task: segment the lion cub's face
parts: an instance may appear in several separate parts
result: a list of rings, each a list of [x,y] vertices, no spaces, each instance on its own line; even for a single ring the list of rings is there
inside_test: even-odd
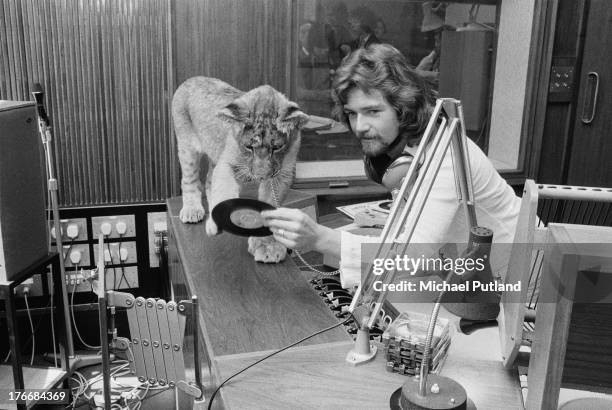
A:
[[[283,159],[288,151],[293,148],[298,138],[298,131],[306,123],[308,116],[300,111],[297,104],[288,100],[285,96],[269,86],[265,85],[256,88],[244,94],[232,102],[219,112],[219,116],[227,120],[234,121],[241,125],[241,130],[236,137],[239,147],[239,157],[234,165],[234,171],[237,177],[245,181],[261,181],[275,176],[280,172]]]

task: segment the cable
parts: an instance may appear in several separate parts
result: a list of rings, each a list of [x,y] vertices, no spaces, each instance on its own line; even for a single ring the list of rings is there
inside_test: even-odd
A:
[[[49,291],[49,295],[50,301],[49,303],[50,307],[50,316],[51,330],[53,349],[54,367],[58,368],[57,351],[57,344],[55,336],[54,315],[54,297],[53,286]],[[73,239],[72,239],[68,250],[67,255],[69,255],[73,244]],[[50,191],[48,191],[48,203],[51,203],[50,195]],[[49,209],[47,220],[49,220],[51,216],[51,212]],[[51,239],[49,235],[49,247],[51,247]],[[60,280],[66,280],[66,278],[61,278],[60,276]],[[64,255],[64,261],[67,259]]]
[[[30,311],[29,306],[27,295],[28,292],[24,292],[23,294],[25,302],[27,314],[29,320],[32,337],[32,350],[30,363],[31,367],[33,364],[35,349],[35,335],[33,323]]]
[[[42,325],[43,317],[40,317],[37,322],[36,326],[34,328],[34,333],[37,332],[41,325]],[[10,348],[5,357],[2,361],[7,362],[11,354]],[[30,341],[32,339],[32,335],[30,335],[22,344],[27,345]],[[50,307],[50,303],[49,303],[42,309],[46,309]],[[52,308],[50,311],[52,312]]]
[[[117,378],[132,374],[129,368],[130,362],[125,360],[115,360],[112,364],[119,364],[112,368],[110,374],[112,378],[112,382],[111,395],[117,395],[121,396],[120,402],[111,403],[111,408],[135,410],[140,409],[142,402],[146,397],[150,390],[161,390],[159,393],[169,389],[169,386],[151,387],[148,382],[135,384],[123,384],[119,382]],[[90,395],[88,392],[92,386],[103,378],[103,374],[98,374],[87,379],[82,374],[77,374],[77,378],[70,378],[78,385],[72,388],[74,397],[73,406],[77,403],[78,398],[81,396],[89,402],[93,399],[96,393],[93,390]],[[142,396],[139,391],[143,391]]]
[[[71,310],[71,317],[73,325],[74,328],[80,342],[87,348],[91,350],[96,350],[101,348],[101,346],[92,346],[86,343],[82,338],[76,324],[74,312],[74,296],[76,288],[76,280],[73,285],[73,289],[71,295],[71,304],[70,302]]]
[[[55,338],[54,317],[54,313],[53,308],[54,304],[53,297],[54,299],[54,294],[51,290],[49,293],[50,297],[50,299],[49,303],[51,307],[50,312],[52,341],[53,347],[54,365],[57,369],[58,366],[57,357],[56,340]],[[65,280],[65,278],[60,278],[60,280]]]
[[[293,343],[269,354],[260,359],[255,362],[232,375],[222,382],[215,390],[211,396],[207,409],[209,410],[211,409],[214,398],[221,388],[222,386],[235,377],[252,367],[271,357],[280,353],[313,337],[328,331],[345,324],[354,319],[352,315],[350,315],[343,321],[338,323],[316,332]]]
[[[85,378],[82,374],[77,371],[75,371],[70,379],[75,381],[77,383],[76,392],[74,386],[71,390],[73,394],[73,403],[65,408],[71,407],[75,408],[77,403],[80,396],[82,396],[86,399],[86,403],[92,399],[94,395],[88,396],[87,392],[91,386],[102,378],[102,375],[98,375],[90,378],[90,379]],[[113,374],[122,369],[122,366],[118,366],[113,369]],[[77,378],[74,377],[76,374]]]
[[[131,284],[129,282],[126,277],[125,272],[124,262],[122,258],[121,252],[122,248],[122,242],[119,242],[118,247],[118,251],[119,261],[121,269],[121,277],[119,282],[118,287],[121,288],[121,284],[124,280],[125,281],[127,288],[132,288]],[[119,234],[120,239],[122,238],[123,234]]]
[[[119,285],[117,285],[116,280],[116,270],[114,266],[112,266],[113,274],[113,290],[117,290],[117,286],[119,286],[121,282],[119,282]],[[107,248],[109,254],[110,262],[111,265],[114,265],[114,261],[112,255],[109,242],[106,242]]]
[[[32,347],[30,363],[32,367],[34,358],[35,350],[35,331],[31,314],[27,296],[28,290],[23,293],[24,298],[28,317],[31,331],[31,337],[26,340],[25,345],[32,339]],[[7,362],[11,354],[10,347],[8,353],[3,360],[3,362]],[[41,321],[39,318],[36,329],[36,331],[40,325]]]
[[[78,385],[75,392],[75,388],[70,388],[73,396],[73,400],[71,404],[65,407],[66,408],[72,407],[70,408],[74,409],[77,403],[80,396],[85,394],[87,390],[87,380],[79,371],[74,371],[72,377],[71,375],[70,380],[74,380]],[[77,378],[74,377],[76,374]]]
[[[70,244],[69,244],[65,254],[62,254],[61,256],[63,259],[64,263],[64,267],[70,255],[73,245],[73,239],[71,239]]]
[[[167,386],[163,389],[158,389],[161,390],[149,396],[145,397],[140,401],[142,401],[150,399],[155,396],[165,392],[167,389],[168,391],[168,386]]]
[[[335,270],[331,272],[326,272],[319,270],[314,267],[304,259],[299,251],[293,248],[293,251],[307,268],[316,273],[322,276],[333,276],[338,274],[342,271],[339,269]],[[274,206],[280,206],[280,202],[277,191],[277,185],[275,179],[270,180],[271,189],[273,196]]]
[[[296,255],[307,268],[316,273],[322,276],[334,276],[340,273],[342,271],[339,269],[329,272],[321,271],[314,267],[303,258],[301,254],[298,250],[293,249],[293,251]]]
[[[125,274],[125,267],[123,266],[123,262],[121,262],[121,276],[119,284],[119,288],[121,288],[121,284],[124,280],[125,281],[127,288],[132,288],[131,284],[129,283]]]

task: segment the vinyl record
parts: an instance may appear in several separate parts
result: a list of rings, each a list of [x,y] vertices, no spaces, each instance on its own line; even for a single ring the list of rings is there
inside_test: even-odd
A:
[[[224,201],[216,205],[211,213],[214,221],[221,229],[236,235],[245,236],[268,236],[273,234],[268,227],[264,227],[260,212],[264,210],[272,210],[276,208],[271,205],[254,199],[246,198],[232,198]]]
[[[386,200],[388,201],[382,201],[377,204],[378,210],[382,212],[389,213],[393,202],[390,200]]]

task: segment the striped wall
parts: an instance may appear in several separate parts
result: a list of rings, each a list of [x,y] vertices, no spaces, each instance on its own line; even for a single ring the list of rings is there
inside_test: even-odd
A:
[[[191,76],[204,75],[220,78],[243,90],[267,83],[287,94],[289,90],[292,12],[295,0],[1,0],[0,5],[0,100],[31,100],[30,92],[36,82],[42,84],[52,124],[62,207],[90,206],[164,201],[167,197],[180,195],[180,173],[171,121],[170,104],[173,92],[180,83]]]
[[[179,174],[171,127],[169,104],[174,88],[171,60],[170,0],[3,0],[0,4],[0,100],[30,100],[33,85],[40,82],[45,93],[45,101],[51,121],[60,192],[60,202],[63,207],[160,201],[179,192]]]

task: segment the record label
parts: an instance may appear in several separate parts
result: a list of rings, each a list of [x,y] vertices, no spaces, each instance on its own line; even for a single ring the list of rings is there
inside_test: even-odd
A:
[[[250,209],[236,209],[230,213],[230,219],[232,223],[242,228],[249,229],[255,229],[263,227],[263,221],[261,217],[260,212]]]
[[[276,209],[272,205],[250,198],[232,198],[224,201],[216,205],[211,213],[215,223],[223,230],[236,235],[245,236],[267,236],[272,235],[271,230],[263,225],[263,220],[260,215],[260,211]]]

